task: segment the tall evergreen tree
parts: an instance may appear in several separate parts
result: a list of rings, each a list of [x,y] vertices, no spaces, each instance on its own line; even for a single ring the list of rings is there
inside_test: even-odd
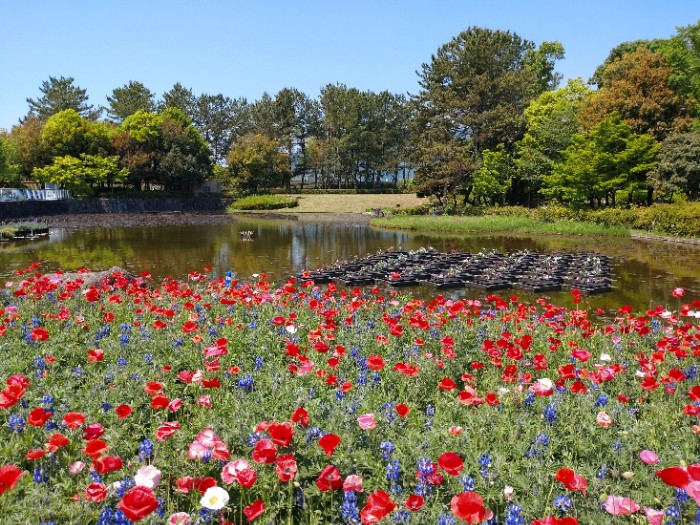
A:
[[[35,100],[31,98],[25,99],[29,105],[29,116],[36,116],[42,123],[56,113],[68,109],[72,109],[82,116],[91,120],[97,120],[102,110],[94,110],[94,106],[87,104],[88,97],[86,90],[74,85],[74,77],[62,77],[57,78],[50,76],[48,81],[43,81],[40,89],[42,96]]]

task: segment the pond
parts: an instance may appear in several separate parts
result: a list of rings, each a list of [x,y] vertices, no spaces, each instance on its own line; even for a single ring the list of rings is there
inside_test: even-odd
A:
[[[628,303],[638,309],[645,309],[658,304],[679,306],[670,293],[674,287],[683,287],[687,292],[686,301],[700,298],[700,247],[662,242],[600,237],[485,235],[447,235],[377,230],[360,224],[243,218],[230,223],[181,226],[52,228],[49,238],[0,243],[0,277],[11,278],[15,271],[36,261],[42,263],[41,272],[48,272],[59,268],[68,271],[83,267],[101,271],[116,265],[134,273],[149,271],[156,280],[169,276],[182,279],[191,271],[211,266],[216,276],[232,271],[242,280],[264,271],[271,279],[279,282],[304,270],[311,270],[388,249],[414,250],[427,246],[443,252],[458,250],[473,253],[492,250],[507,253],[522,250],[544,253],[555,251],[592,252],[610,256],[614,290],[609,293],[584,297],[584,306],[609,309]],[[515,289],[498,292],[504,296],[517,295],[523,300],[546,296],[556,303],[571,305],[569,292],[530,294]],[[480,298],[486,294],[480,290],[461,289],[441,292],[447,296]],[[418,287],[399,291],[410,291],[424,297],[435,295],[435,290]],[[253,231],[251,240],[244,239],[240,232]]]

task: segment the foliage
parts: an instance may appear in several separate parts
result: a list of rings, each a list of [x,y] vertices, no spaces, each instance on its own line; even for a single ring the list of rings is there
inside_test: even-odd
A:
[[[537,194],[543,185],[543,177],[551,174],[553,166],[563,160],[563,152],[571,143],[573,135],[581,131],[578,122],[578,112],[583,100],[593,93],[579,78],[568,82],[566,87],[553,91],[546,91],[532,101],[525,110],[526,130],[522,140],[516,145],[514,193],[530,205],[537,201]]]
[[[480,202],[486,204],[494,204],[499,201],[502,204],[508,191],[512,183],[512,172],[513,168],[508,155],[501,147],[495,151],[485,150],[483,153],[483,161],[482,165],[475,173],[473,177],[472,196],[475,202]]]
[[[247,101],[242,98],[233,100],[221,94],[215,95],[202,94],[194,100],[192,122],[209,146],[215,164],[222,164],[233,143],[240,137],[249,132],[251,126],[250,117],[250,111]]]
[[[623,121],[617,113],[613,113],[598,124],[588,133],[573,135],[572,143],[563,153],[564,161],[554,166],[552,173],[544,177],[544,188],[540,191],[547,196],[563,200],[567,202],[582,203],[587,201],[591,206],[598,204],[603,200],[614,205],[617,192],[621,190],[646,186],[646,174],[655,168],[659,146],[651,136],[634,134],[627,123]]]
[[[139,110],[147,112],[151,112],[155,111],[155,94],[140,82],[134,81],[129,81],[129,83],[112,91],[112,96],[107,96],[107,100],[109,104],[107,111],[110,118],[116,122],[121,122],[125,119]]]
[[[131,184],[138,189],[147,189],[154,185],[162,185],[167,190],[192,191],[195,186],[203,181],[211,172],[210,152],[206,143],[181,110],[173,108],[167,108],[157,114],[138,111],[125,119],[120,128],[121,132],[115,138],[115,146],[123,166],[129,170]]]
[[[299,203],[297,198],[293,198],[276,195],[251,195],[237,200],[231,204],[230,209],[235,210],[270,210],[296,207]]]
[[[25,177],[29,177],[35,167],[41,167],[48,163],[50,159],[42,143],[42,137],[43,125],[37,117],[29,115],[22,123],[12,127],[9,137],[10,141],[14,144],[14,148],[17,153],[21,174]]]
[[[117,182],[124,182],[128,175],[128,170],[119,166],[119,160],[117,156],[106,157],[93,155],[81,154],[79,159],[69,155],[55,157],[53,164],[40,168],[35,168],[33,174],[37,181],[56,185],[61,188],[68,189],[73,197],[89,196],[93,193],[92,188],[99,185],[111,185]]]
[[[0,187],[18,187],[21,179],[21,173],[19,161],[19,154],[17,150],[16,145],[7,134],[0,133]]]
[[[265,135],[245,135],[232,148],[227,158],[230,177],[229,182],[232,193],[241,195],[253,194],[286,184],[291,176],[286,154],[280,152],[279,144]]]
[[[671,86],[672,69],[668,66],[665,58],[660,54],[654,53],[645,47],[641,46],[633,51],[623,55],[617,60],[608,65],[603,74],[602,84],[599,90],[584,102],[579,115],[585,129],[590,129],[612,112],[617,112],[630,126],[636,134],[651,134],[658,140],[662,140],[671,133],[687,130],[691,123],[693,103],[679,95]]]
[[[659,165],[650,175],[650,179],[656,191],[667,198],[679,193],[691,200],[697,200],[700,196],[700,130],[695,130],[687,133],[671,135],[662,143],[659,155]]]
[[[87,105],[88,97],[85,89],[81,89],[73,84],[74,80],[72,77],[64,77],[62,76],[58,78],[50,76],[47,81],[43,81],[40,90],[43,95],[36,100],[29,98],[26,99],[29,106],[29,110],[28,117],[34,116],[38,118],[40,122],[44,122],[50,117],[55,114],[68,109],[72,109],[83,117],[94,121],[100,114],[101,110],[94,110],[92,105]]]
[[[494,150],[502,143],[506,151],[511,152],[524,131],[523,112],[531,100],[540,93],[543,78],[532,68],[534,44],[508,31],[495,31],[474,27],[465,31],[440,48],[429,64],[423,64],[419,82],[421,89],[414,101],[418,109],[415,121],[415,151],[413,157],[416,173],[415,185],[419,192],[435,195],[444,206],[448,197],[461,188],[466,197],[471,192],[472,176],[480,166],[483,150]],[[436,172],[436,165],[443,168]]]

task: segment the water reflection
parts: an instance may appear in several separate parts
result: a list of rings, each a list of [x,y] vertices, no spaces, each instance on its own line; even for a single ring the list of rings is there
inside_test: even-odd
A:
[[[637,240],[626,240],[590,237],[488,235],[473,236],[424,234],[377,230],[358,225],[320,222],[242,219],[232,223],[211,225],[102,228],[52,228],[50,238],[0,243],[0,276],[6,278],[35,261],[41,261],[43,272],[59,268],[69,271],[85,266],[95,270],[119,266],[135,273],[147,270],[157,279],[169,276],[182,278],[189,272],[210,265],[218,276],[232,270],[244,279],[256,273],[266,272],[272,279],[280,280],[306,269],[316,269],[340,260],[348,260],[393,247],[410,250],[431,246],[440,251],[461,250],[471,252],[494,250],[506,253],[519,250],[550,252],[555,250],[596,252],[612,256],[614,293],[586,298],[587,306],[609,308],[625,304],[646,308],[656,304],[677,305],[670,295],[670,289],[679,286],[686,288],[690,299],[700,297],[700,266],[697,262],[700,250],[697,246]],[[552,299],[559,302],[571,301],[568,292],[551,294]],[[482,295],[477,291],[464,290],[449,293],[455,296]],[[250,241],[241,238],[240,231],[254,231]],[[520,297],[537,298],[514,290]],[[433,291],[419,290],[418,294],[425,295]]]

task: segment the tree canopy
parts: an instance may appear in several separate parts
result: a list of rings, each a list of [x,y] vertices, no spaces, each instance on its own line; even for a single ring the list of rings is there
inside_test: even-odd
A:
[[[50,77],[47,81],[43,81],[40,89],[42,96],[35,100],[31,98],[26,99],[29,106],[28,116],[36,116],[42,123],[56,113],[69,109],[73,109],[82,116],[93,120],[97,119],[101,112],[87,103],[88,99],[87,91],[74,85],[74,77]]]

